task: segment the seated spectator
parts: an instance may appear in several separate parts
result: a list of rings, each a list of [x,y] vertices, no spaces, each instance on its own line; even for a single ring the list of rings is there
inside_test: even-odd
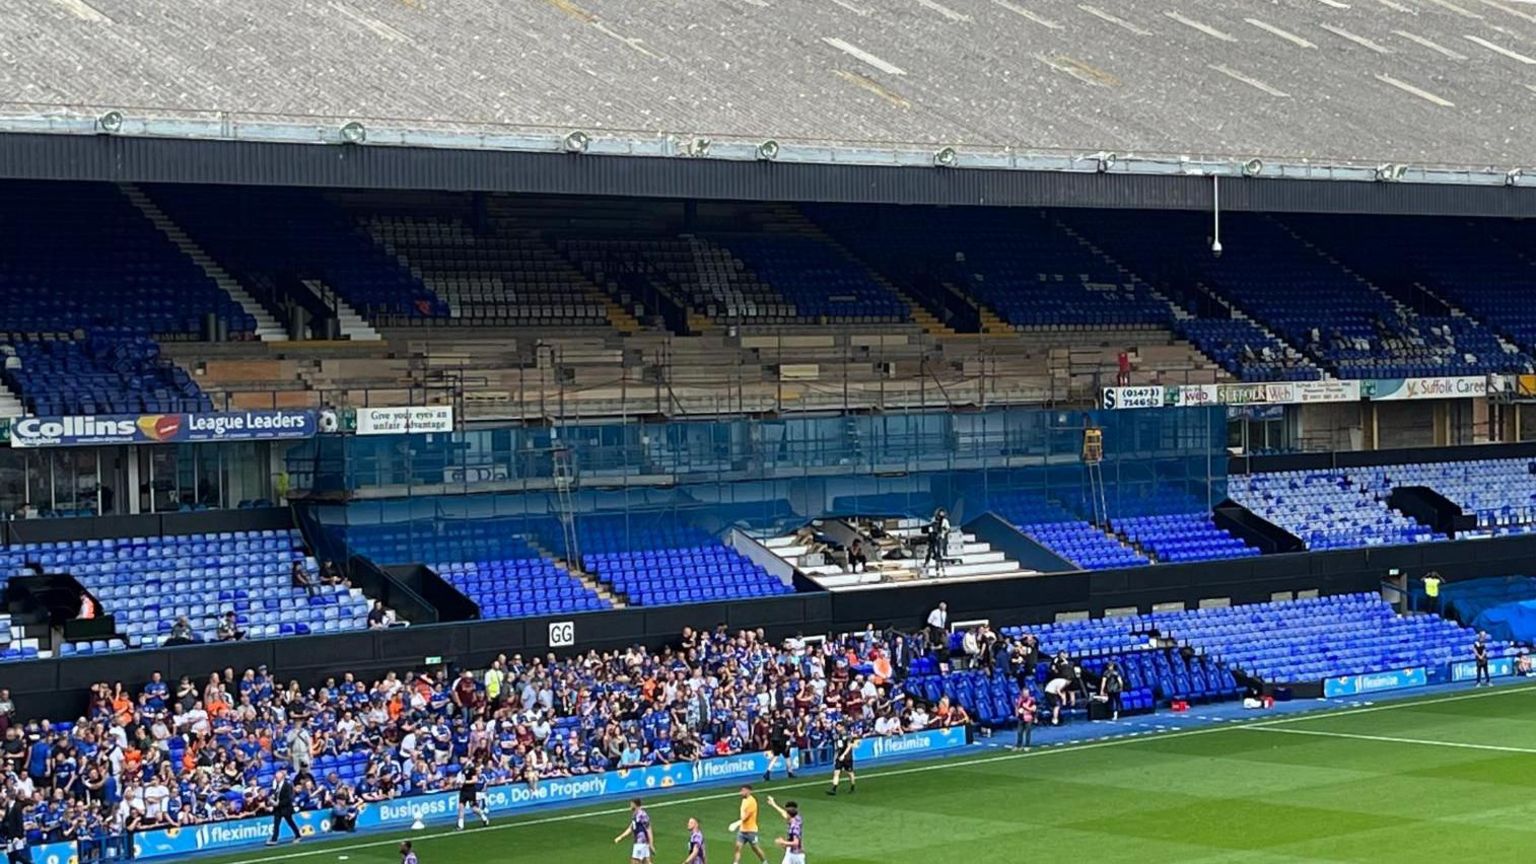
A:
[[[293,587],[304,589],[309,596],[317,596],[320,591],[320,585],[311,578],[302,561],[294,561],[292,565],[291,576]]]
[[[235,641],[245,639],[245,631],[238,629],[236,613],[231,609],[225,613],[217,627],[216,636],[217,641]]]
[[[178,616],[171,629],[164,643],[167,646],[174,646],[192,644],[197,641],[195,632],[186,616]]]

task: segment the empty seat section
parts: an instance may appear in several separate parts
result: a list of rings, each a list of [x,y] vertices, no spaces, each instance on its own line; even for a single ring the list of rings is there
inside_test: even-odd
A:
[[[98,598],[132,648],[163,643],[178,617],[186,617],[199,638],[212,639],[219,621],[226,612],[235,611],[238,625],[250,639],[365,629],[369,603],[359,590],[336,586],[322,586],[312,593],[293,585],[292,564],[300,561],[312,577],[319,574],[314,561],[306,559],[301,538],[296,530],[266,530],[155,537],[143,537],[20,544],[0,550],[0,567],[7,573],[19,572],[28,562],[38,562],[46,571],[70,573]],[[93,649],[83,642],[74,649],[81,654]]]

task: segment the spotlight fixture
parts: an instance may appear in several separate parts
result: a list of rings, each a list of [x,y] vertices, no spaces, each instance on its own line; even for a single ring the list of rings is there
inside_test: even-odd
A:
[[[758,160],[769,161],[773,161],[778,157],[780,149],[778,142],[770,139],[763,142],[757,147],[756,153]]]
[[[99,131],[108,134],[114,134],[120,131],[124,118],[121,112],[113,110],[105,113],[97,119],[97,127]]]
[[[1375,180],[1383,182],[1396,182],[1402,179],[1406,173],[1408,166],[1404,164],[1396,163],[1385,163],[1375,168]]]
[[[711,139],[703,137],[697,137],[690,140],[687,146],[687,154],[694,157],[704,157],[708,155],[712,143]]]
[[[563,144],[566,151],[572,153],[586,153],[590,144],[590,136],[586,133],[578,130],[570,132],[563,140]]]
[[[1117,153],[1109,152],[1100,152],[1095,157],[1097,161],[1096,170],[1100,173],[1105,173],[1114,167],[1119,158]]]
[[[954,167],[957,163],[958,155],[953,147],[944,147],[935,153],[934,158],[935,165],[941,167]]]
[[[1505,173],[1505,186],[1514,186],[1518,184],[1524,173],[1522,168],[1514,168]]]
[[[1258,176],[1263,172],[1264,164],[1260,158],[1253,158],[1243,163],[1242,168],[1242,174],[1246,177],[1253,177]]]
[[[366,129],[363,124],[356,121],[351,121],[341,127],[340,132],[343,142],[353,144],[361,144],[365,142],[367,137]]]

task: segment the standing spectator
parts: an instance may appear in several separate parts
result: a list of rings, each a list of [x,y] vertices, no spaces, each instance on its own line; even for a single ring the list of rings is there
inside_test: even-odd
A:
[[[941,602],[929,614],[926,621],[930,645],[938,652],[942,646],[947,646],[948,620],[947,603]]]
[[[1443,581],[1437,571],[1431,571],[1423,577],[1423,585],[1428,604],[1428,611],[1435,614],[1442,614],[1440,593]]]
[[[15,706],[8,689],[0,688],[0,735],[4,734],[5,730],[11,726],[14,719]]]
[[[1034,695],[1028,687],[1024,685],[1021,689],[1015,704],[1015,715],[1018,722],[1014,750],[1028,750],[1031,745],[1032,731],[1036,717],[1037,704]]]
[[[1476,668],[1475,688],[1486,685],[1491,686],[1488,649],[1486,643],[1486,634],[1479,631],[1473,646],[1473,651]]]
[[[301,779],[310,776],[313,757],[313,741],[311,733],[306,724],[302,721],[295,724],[288,736],[287,743],[289,750],[289,760],[295,779]]]
[[[1104,700],[1112,714],[1111,719],[1118,720],[1122,706],[1123,692],[1125,685],[1125,680],[1118,666],[1114,661],[1110,661],[1106,666],[1100,682],[1100,695]]]
[[[1117,356],[1117,386],[1129,386],[1131,382],[1131,363],[1130,356],[1127,350],[1122,349]]]
[[[451,698],[461,721],[467,724],[473,719],[478,699],[478,690],[471,671],[466,669],[462,671],[451,690]]]
[[[282,824],[286,823],[294,835],[292,842],[296,844],[301,841],[300,831],[294,820],[294,788],[284,768],[278,768],[275,774],[271,798],[272,804],[272,832],[265,845],[276,845],[279,839]]]

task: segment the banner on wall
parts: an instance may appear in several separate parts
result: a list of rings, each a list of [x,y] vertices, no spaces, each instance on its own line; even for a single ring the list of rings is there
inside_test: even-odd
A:
[[[78,864],[79,859],[78,846],[75,841],[43,844],[31,847],[32,861],[36,864]]]
[[[1469,398],[1484,397],[1488,395],[1488,380],[1486,376],[1455,376],[1445,377],[1378,379],[1365,382],[1364,389],[1368,398],[1374,401],[1388,401]]]
[[[311,410],[274,410],[191,414],[105,415],[19,418],[10,424],[11,447],[24,448],[112,445],[296,439],[314,437],[317,429],[317,415]]]
[[[486,789],[487,812],[504,812],[544,805],[582,802],[604,797],[656,794],[691,785],[760,778],[768,766],[763,753],[745,753],[736,756],[541,781],[532,789],[522,783],[496,786]],[[269,838],[272,825],[270,816],[196,826],[148,831],[135,835],[135,860],[185,856],[261,844]],[[357,830],[409,828],[419,817],[422,821],[445,820],[456,812],[458,792],[445,792],[373,803],[357,817]],[[931,754],[966,747],[968,738],[964,728],[949,728],[886,738],[862,739],[856,743],[855,757],[866,762]],[[303,837],[330,833],[329,810],[301,812],[294,817]]]
[[[362,435],[450,433],[454,430],[454,412],[452,406],[417,406],[413,407],[378,408],[356,408],[356,434]]]
[[[1453,682],[1471,681],[1476,679],[1476,665],[1474,661],[1460,661],[1450,664],[1450,677]],[[1515,658],[1489,658],[1489,677],[1509,677],[1515,675]]]
[[[1428,685],[1427,669],[1420,667],[1406,669],[1331,678],[1324,680],[1324,697],[1329,698],[1360,695],[1378,692]]]
[[[1362,394],[1361,381],[1331,381],[1311,381],[1295,382],[1293,386],[1297,404],[1305,404],[1360,401]]]
[[[1101,406],[1108,410],[1164,407],[1165,389],[1161,386],[1128,386],[1124,387],[1104,387],[1101,396]]]

